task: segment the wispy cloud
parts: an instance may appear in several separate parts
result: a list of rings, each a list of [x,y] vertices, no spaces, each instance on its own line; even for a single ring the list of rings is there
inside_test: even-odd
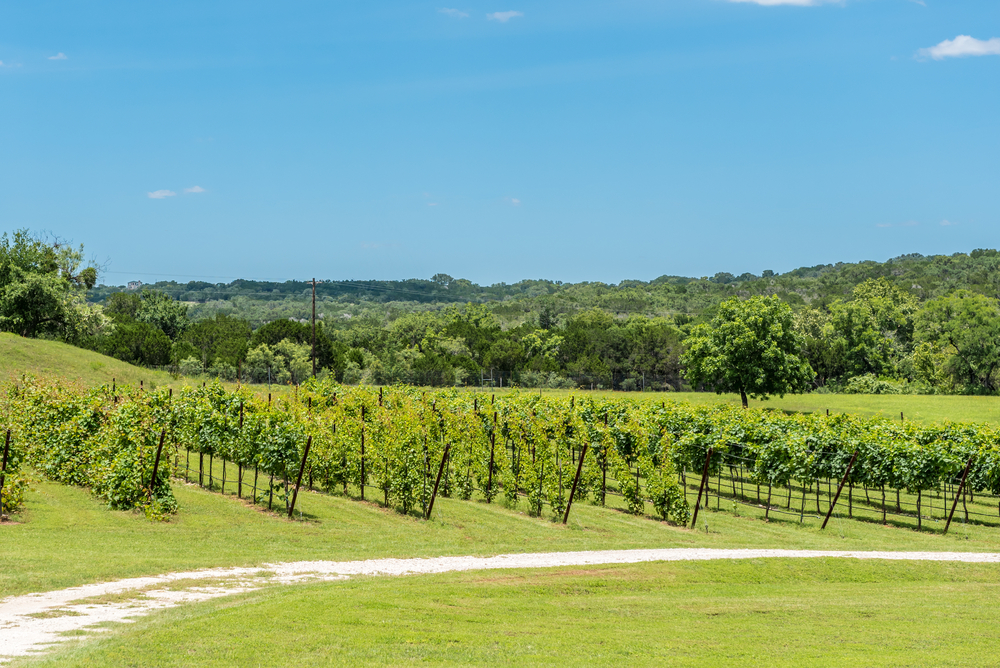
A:
[[[203,193],[207,191],[199,186],[195,185],[195,186],[189,188],[185,188],[184,191],[186,193]]]
[[[430,207],[438,206],[438,203],[434,202],[431,202],[427,203],[427,206],[432,206]]]
[[[927,6],[924,0],[908,0],[911,2],[915,4],[917,4],[923,7]]]
[[[438,12],[454,18],[469,18],[469,13],[453,8],[440,8]]]
[[[1000,55],[1000,38],[992,38],[988,40],[980,40],[967,35],[960,35],[952,40],[945,40],[932,47],[918,50],[918,56],[925,58],[931,58],[935,60],[942,60],[946,58],[993,55]]]
[[[64,53],[60,52],[55,55],[51,56],[48,57],[49,60],[67,60],[68,58]]]
[[[176,193],[172,191],[163,189],[147,193],[148,198],[155,199],[162,199],[167,197],[171,197],[176,195]]]
[[[488,20],[493,20],[505,23],[511,19],[525,16],[521,11],[504,11],[502,12],[495,12],[486,14]]]
[[[946,219],[945,219],[940,222],[941,227],[942,226],[955,226],[960,224],[957,222],[950,221]]]

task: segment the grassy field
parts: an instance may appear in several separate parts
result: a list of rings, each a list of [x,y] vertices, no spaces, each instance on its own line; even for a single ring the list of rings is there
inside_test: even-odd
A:
[[[138,386],[141,379],[147,387],[169,386],[176,383],[169,373],[140,368],[95,352],[78,348],[61,342],[26,338],[8,333],[0,333],[0,379],[27,373],[56,376],[91,386],[111,383],[113,378],[121,385],[128,384]]]
[[[425,663],[452,665],[887,666],[995,666],[995,629],[1000,620],[1000,565],[866,562],[820,559],[669,563],[524,571],[499,571],[396,578],[356,578],[349,581],[266,590],[159,613],[77,646],[59,648],[48,658],[14,664],[73,666],[394,665]]]
[[[138,385],[142,379],[148,387],[177,387],[201,383],[203,379],[174,378],[168,373],[140,368],[100,354],[59,342],[25,338],[7,333],[0,333],[0,379],[26,373],[57,376],[93,386],[111,382],[113,378],[120,384]],[[751,406],[798,412],[829,411],[833,413],[880,414],[897,419],[902,411],[904,419],[925,422],[949,420],[1000,424],[1000,397],[965,396],[869,395],[806,394],[772,398],[766,401],[751,401]],[[739,395],[704,393],[656,393],[550,390],[539,390],[544,396],[586,396],[626,398],[647,401],[680,400],[700,404],[728,403],[739,404]],[[276,397],[288,389],[277,385],[271,388]],[[266,386],[253,386],[264,395],[268,391]],[[509,390],[496,390],[501,394]]]
[[[39,481],[29,495],[26,511],[0,526],[0,596],[53,589],[118,578],[213,566],[251,566],[272,561],[456,555],[492,555],[497,553],[655,547],[757,547],[862,550],[1000,551],[1000,529],[994,526],[955,524],[948,535],[941,535],[940,524],[925,523],[924,531],[838,518],[823,532],[816,519],[800,524],[797,516],[774,513],[765,523],[762,510],[741,507],[737,516],[723,500],[720,511],[702,509],[697,532],[583,502],[574,504],[569,525],[526,515],[523,500],[520,508],[439,498],[431,522],[349,498],[306,492],[298,500],[304,519],[291,521],[238,499],[180,483],[174,488],[182,510],[168,523],[151,523],[137,513],[107,510],[85,490]]]
[[[996,662],[992,652],[1000,567],[933,563],[766,560],[455,574],[406,578],[358,578],[344,582],[276,588],[157,613],[99,638],[15,664],[204,666],[258,664],[461,664],[882,665],[989,665]],[[251,566],[276,561],[492,554],[521,552],[662,547],[756,547],[859,550],[1000,551],[1000,526],[958,523],[942,536],[940,518],[915,531],[911,518],[890,518],[890,526],[882,526],[875,496],[869,504],[856,489],[854,512],[865,521],[836,517],[823,532],[810,495],[803,524],[795,514],[774,513],[765,522],[763,510],[714,498],[693,531],[583,502],[574,503],[569,525],[527,516],[523,500],[519,507],[438,498],[431,522],[349,498],[304,492],[298,501],[304,517],[292,521],[233,497],[178,481],[174,488],[182,510],[167,523],[154,523],[135,513],[109,511],[85,490],[36,480],[23,512],[0,526],[0,597],[133,576],[217,566]],[[29,372],[59,375],[88,384],[110,382],[176,387],[188,383],[62,344],[0,335],[0,374]],[[829,395],[816,394],[754,403],[781,410],[875,413],[921,421],[962,420],[1000,423],[999,398]],[[732,395],[586,392],[580,394],[707,403],[739,401]],[[927,497],[925,507],[941,518],[947,499]],[[971,508],[995,514],[995,500],[979,497]]]

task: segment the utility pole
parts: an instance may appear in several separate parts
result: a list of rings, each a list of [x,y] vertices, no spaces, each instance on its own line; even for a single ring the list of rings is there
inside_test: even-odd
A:
[[[312,280],[312,375],[316,377],[316,280],[314,277]]]

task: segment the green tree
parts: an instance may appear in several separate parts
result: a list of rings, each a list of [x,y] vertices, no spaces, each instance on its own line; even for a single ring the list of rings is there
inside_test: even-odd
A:
[[[960,384],[964,384],[970,391],[994,392],[997,388],[996,373],[1000,365],[1000,309],[996,300],[970,291],[960,290],[946,296],[929,301],[918,314],[916,328],[918,340],[936,345],[950,354],[946,363],[947,370]]]
[[[815,375],[808,363],[799,357],[800,341],[794,329],[792,309],[776,296],[768,297],[755,297],[745,300],[733,298],[723,302],[711,324],[697,326],[686,341],[688,348],[682,356],[688,380],[693,384],[706,384],[718,392],[739,392],[744,409],[748,404],[748,396],[765,399],[774,393],[782,396],[786,393],[804,390]]]
[[[98,273],[94,267],[81,268],[83,261],[83,247],[76,248],[57,241],[49,243],[30,235],[27,230],[17,230],[10,239],[6,233],[0,236],[0,330],[14,332],[26,337],[35,337],[43,334],[65,336],[83,302],[83,294],[95,285]]]
[[[160,329],[147,323],[131,321],[129,322],[119,322],[114,325],[113,331],[101,341],[100,351],[105,354],[135,365],[146,366],[160,366],[169,364],[171,355],[171,341]]]

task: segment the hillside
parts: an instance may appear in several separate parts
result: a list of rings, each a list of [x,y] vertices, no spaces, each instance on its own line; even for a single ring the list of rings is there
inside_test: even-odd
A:
[[[664,275],[650,281],[624,280],[616,284],[597,282],[566,283],[556,280],[523,280],[513,284],[501,283],[485,286],[439,273],[430,279],[411,279],[399,281],[357,280],[325,280],[316,287],[318,313],[326,322],[348,319],[370,314],[382,317],[396,313],[418,310],[433,310],[466,303],[491,303],[494,314],[509,325],[535,319],[546,308],[555,316],[565,316],[586,308],[599,308],[610,313],[705,318],[719,302],[729,297],[776,294],[795,308],[824,306],[836,299],[849,298],[853,288],[869,279],[885,278],[921,302],[963,288],[994,298],[1000,297],[1000,253],[991,249],[977,249],[968,253],[928,256],[908,254],[880,262],[837,263],[802,267],[780,274],[766,269],[759,274],[719,272],[709,278]],[[311,316],[311,284],[304,281],[268,282],[241,279],[226,283],[160,281],[143,287],[159,290],[191,305],[190,315],[195,321],[221,312],[246,318],[255,326],[283,316],[304,319]],[[126,287],[102,285],[90,291],[88,300],[99,303]]]
[[[51,375],[79,382],[89,386],[111,383],[113,379],[119,384],[138,385],[141,379],[147,387],[165,386],[175,382],[169,373],[141,368],[92,351],[83,349],[58,341],[25,338],[12,334],[0,332],[0,377],[6,378],[26,373],[40,375]]]

